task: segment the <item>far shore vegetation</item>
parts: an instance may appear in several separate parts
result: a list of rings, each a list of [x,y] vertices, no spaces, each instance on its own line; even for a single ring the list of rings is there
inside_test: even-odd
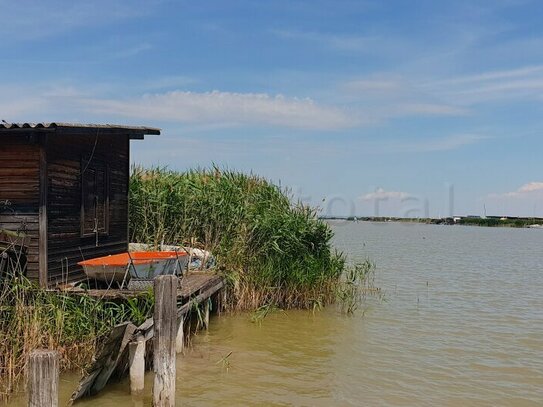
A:
[[[472,216],[466,217],[428,218],[385,217],[381,216],[371,217],[367,216],[357,217],[352,216],[346,217],[323,216],[321,220],[336,220],[370,222],[397,222],[410,223],[431,224],[454,225],[494,227],[526,228],[539,225],[543,226],[543,218],[531,217],[499,217],[495,216],[483,217]]]
[[[372,292],[374,265],[369,261],[348,267],[345,257],[332,247],[333,231],[324,220],[319,219],[315,210],[292,200],[287,192],[259,176],[214,168],[179,172],[161,168],[134,167],[130,181],[129,233],[131,241],[157,247],[162,244],[196,247],[211,251],[217,258],[217,269],[227,280],[226,308],[233,311],[253,311],[252,318],[259,320],[274,309],[302,308],[315,310],[337,301],[340,309],[347,313],[355,312],[365,292]],[[22,276],[22,262],[15,254],[9,277],[4,279],[0,289],[0,398],[8,398],[21,382],[28,354],[35,348],[43,347],[60,350],[62,370],[84,370],[89,364],[104,335],[116,324],[127,321],[139,324],[152,314],[154,300],[151,292],[143,292],[141,297],[129,300],[103,301],[83,295],[75,297],[55,291],[43,290]]]

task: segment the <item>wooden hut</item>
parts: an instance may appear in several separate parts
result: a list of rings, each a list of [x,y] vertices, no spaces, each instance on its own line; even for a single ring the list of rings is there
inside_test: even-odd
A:
[[[128,191],[130,164],[130,140],[143,139],[145,135],[160,135],[160,130],[155,128],[106,125],[70,124],[66,123],[12,124],[0,123],[0,230],[19,233],[26,235],[27,257],[26,275],[31,279],[39,282],[42,287],[82,279],[83,272],[76,262],[86,259],[128,251]]]

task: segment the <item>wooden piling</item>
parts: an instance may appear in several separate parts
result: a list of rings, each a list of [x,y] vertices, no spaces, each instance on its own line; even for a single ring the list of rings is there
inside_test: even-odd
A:
[[[184,338],[184,315],[180,316],[179,321],[176,339],[176,352],[181,354],[184,350],[184,343],[185,345]]]
[[[204,329],[206,329],[206,331],[209,327],[210,311],[210,301],[208,298],[205,302],[204,307],[204,312],[203,321]]]
[[[130,388],[131,395],[140,395],[143,393],[144,389],[145,361],[145,351],[146,343],[144,339],[141,338],[137,340],[129,343],[129,366]]]
[[[45,350],[35,350],[30,354],[28,366],[28,392],[29,398],[28,407],[58,407],[59,364],[59,356],[57,351]]]
[[[153,392],[153,407],[175,407],[176,354],[177,320],[177,293],[178,277],[171,275],[165,275],[155,278],[154,283],[155,306],[154,313],[154,352],[153,361],[155,374]]]

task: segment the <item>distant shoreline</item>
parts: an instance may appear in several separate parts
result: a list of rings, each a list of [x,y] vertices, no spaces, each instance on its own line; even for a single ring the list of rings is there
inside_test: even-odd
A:
[[[410,218],[388,217],[328,217],[324,216],[320,219],[327,220],[336,220],[356,222],[389,222],[412,223],[426,224],[447,225],[460,225],[469,226],[492,227],[528,228],[543,228],[543,218],[506,217],[458,217],[436,218]]]

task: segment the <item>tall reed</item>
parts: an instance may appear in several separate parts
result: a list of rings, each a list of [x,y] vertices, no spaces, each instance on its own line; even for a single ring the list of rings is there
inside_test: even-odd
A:
[[[41,289],[19,274],[6,279],[0,290],[0,399],[6,399],[17,387],[21,382],[28,354],[36,348],[58,349],[61,356],[61,366],[63,370],[83,369],[91,362],[101,338],[115,325],[124,321],[132,321],[139,323],[148,317],[153,301],[146,293],[139,298],[120,303],[106,302],[85,295],[73,296]]]
[[[132,171],[130,185],[130,234],[133,241],[157,246],[162,243],[198,246],[212,251],[217,257],[218,263],[230,283],[229,306],[236,309],[255,309],[263,305],[272,303],[283,308],[298,307],[310,307],[316,297],[325,304],[335,299],[335,287],[344,269],[344,258],[333,251],[331,245],[332,231],[325,222],[317,218],[315,210],[300,203],[292,202],[287,193],[263,178],[253,175],[214,168],[177,172],[162,168],[145,169],[137,166]]]

